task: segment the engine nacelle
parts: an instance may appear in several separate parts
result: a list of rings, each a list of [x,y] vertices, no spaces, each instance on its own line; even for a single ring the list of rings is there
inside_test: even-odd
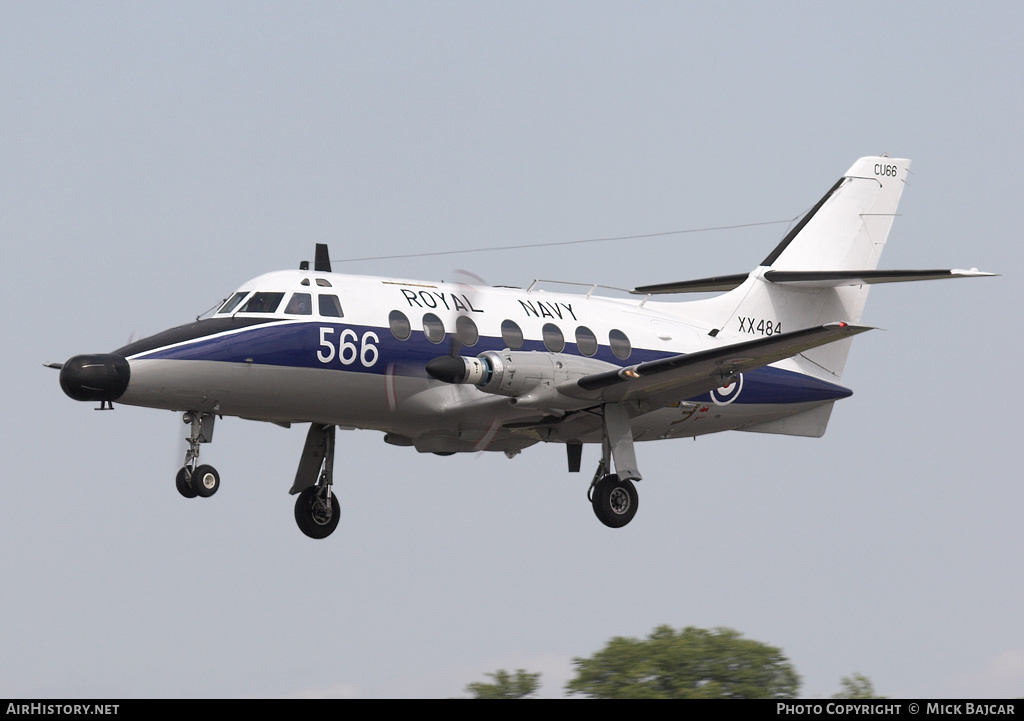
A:
[[[506,351],[486,351],[475,358],[446,356],[434,359],[427,363],[426,370],[433,377],[448,383],[471,384],[484,392],[525,400],[527,396],[538,397],[553,393],[560,384],[593,374],[617,368],[612,364],[600,360],[558,353],[531,351]]]

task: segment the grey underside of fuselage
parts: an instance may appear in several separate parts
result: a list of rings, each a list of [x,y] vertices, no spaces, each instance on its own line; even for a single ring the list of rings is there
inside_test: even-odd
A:
[[[276,423],[324,423],[350,428],[374,429],[387,433],[389,442],[428,451],[520,450],[538,442],[601,442],[603,426],[599,406],[565,413],[518,407],[506,397],[484,393],[472,386],[447,384],[411,375],[379,374],[213,361],[152,359],[131,361],[131,382],[119,403],[178,411],[200,411]],[[629,408],[635,441],[693,436],[733,429],[771,430],[772,423],[830,405],[822,402],[796,403],[784,405],[739,404],[719,405],[707,402],[683,401],[651,412],[637,406]]]

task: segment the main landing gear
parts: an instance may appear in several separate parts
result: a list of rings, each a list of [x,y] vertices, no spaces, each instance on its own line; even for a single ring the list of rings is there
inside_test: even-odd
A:
[[[604,431],[602,443],[602,457],[588,491],[588,498],[598,519],[609,528],[620,528],[629,523],[635,515],[638,507],[638,494],[632,481],[642,479],[636,468],[632,434],[627,410],[620,404],[609,404],[604,407]],[[616,473],[610,473],[611,464],[614,459]]]
[[[176,487],[179,493],[186,498],[203,497],[210,497],[219,489],[220,481],[219,474],[211,465],[198,465],[200,444],[211,442],[215,418],[213,414],[190,411],[184,414],[183,421],[191,426],[190,434],[187,439],[189,446],[186,452],[183,466],[176,475]]]
[[[340,505],[337,498],[332,492],[335,437],[335,426],[313,423],[309,429],[294,483],[289,493],[298,495],[295,506],[295,519],[300,530],[311,538],[318,539],[327,538],[336,528],[340,519]]]

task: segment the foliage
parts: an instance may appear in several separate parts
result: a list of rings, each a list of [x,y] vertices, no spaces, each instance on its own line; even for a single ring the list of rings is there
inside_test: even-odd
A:
[[[473,699],[515,699],[528,698],[536,693],[540,685],[539,681],[541,673],[529,673],[522,669],[518,669],[513,676],[503,669],[492,673],[485,674],[492,679],[494,683],[485,683],[481,682],[471,683],[466,686],[466,691],[472,694]]]
[[[655,629],[647,639],[615,637],[590,658],[574,658],[577,674],[565,687],[570,692],[596,698],[790,698],[796,696],[801,679],[779,649],[756,641],[742,638],[740,633],[729,628],[703,629],[688,627],[678,632],[665,624]]]
[[[871,680],[867,677],[858,673],[856,673],[851,676],[841,678],[841,691],[833,695],[832,698],[837,699],[882,699],[886,696],[876,695]]]

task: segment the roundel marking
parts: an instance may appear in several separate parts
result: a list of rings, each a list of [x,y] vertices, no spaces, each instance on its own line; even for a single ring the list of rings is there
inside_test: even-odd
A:
[[[742,391],[743,385],[743,375],[741,372],[732,383],[713,390],[710,393],[711,398],[714,403],[719,406],[729,405],[738,398]]]

